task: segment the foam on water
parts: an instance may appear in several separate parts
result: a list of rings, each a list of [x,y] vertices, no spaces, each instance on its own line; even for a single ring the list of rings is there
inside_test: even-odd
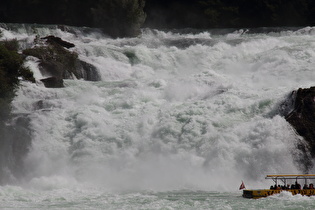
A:
[[[31,84],[23,82],[14,101],[14,112],[28,114],[31,120],[32,136],[32,147],[25,161],[28,170],[24,176],[23,187],[44,191],[91,187],[99,187],[108,192],[131,190],[154,190],[159,191],[185,189],[216,191],[236,191],[242,179],[248,187],[265,187],[271,184],[263,179],[267,173],[300,173],[295,159],[300,156],[296,150],[297,136],[285,119],[278,114],[278,107],[291,91],[300,87],[311,87],[315,78],[313,68],[315,61],[313,28],[309,27],[299,31],[282,34],[252,34],[237,32],[232,34],[212,35],[208,32],[193,34],[185,34],[148,30],[144,30],[142,37],[126,39],[110,39],[98,33],[75,33],[65,32],[58,29],[38,29],[40,36],[54,34],[77,45],[73,50],[79,54],[79,58],[96,66],[100,72],[103,81],[91,82],[79,80],[65,80],[66,87],[61,89],[46,89],[41,83]],[[26,31],[18,33],[2,29],[4,37],[1,39],[35,37],[34,33]],[[37,79],[42,78],[39,72],[36,59],[30,57],[27,64],[35,73]],[[31,39],[27,38],[27,46],[32,45]],[[35,105],[40,101],[41,105],[40,109]]]
[[[29,190],[24,188],[9,186],[4,187],[0,187],[1,208],[12,209],[24,209],[28,208],[37,209],[123,209],[210,209],[270,209],[312,209],[315,207],[314,202],[314,197],[305,197],[298,195],[293,196],[284,192],[280,194],[260,199],[244,199],[235,193],[210,192],[202,191],[182,191],[160,192],[105,193],[101,190],[95,189],[90,189],[68,188],[46,191]]]

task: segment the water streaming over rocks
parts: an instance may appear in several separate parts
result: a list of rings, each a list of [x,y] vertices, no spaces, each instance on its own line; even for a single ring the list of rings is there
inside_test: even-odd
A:
[[[29,56],[26,64],[32,69],[38,82],[34,84],[23,82],[13,102],[13,114],[27,116],[31,137],[31,146],[23,161],[24,171],[15,183],[0,188],[1,207],[7,207],[12,204],[16,207],[54,208],[59,207],[74,209],[79,207],[116,209],[127,208],[139,209],[143,208],[154,209],[168,207],[178,209],[201,208],[244,208],[244,205],[267,206],[275,200],[281,200],[279,208],[295,205],[311,206],[311,202],[292,204],[293,198],[284,195],[258,202],[241,200],[237,191],[241,179],[249,187],[268,187],[270,183],[264,180],[265,174],[286,173],[301,173],[304,168],[302,161],[305,156],[296,146],[304,143],[280,113],[279,108],[294,89],[314,86],[315,45],[314,28],[308,27],[300,30],[263,33],[251,33],[244,30],[230,33],[192,32],[169,32],[147,29],[137,38],[111,39],[96,31],[79,28],[64,30],[51,26],[30,28],[21,26],[14,29],[2,28],[3,39],[15,38],[23,43],[22,48],[31,47],[36,36],[53,35],[76,45],[71,50],[79,55],[79,59],[96,68],[101,81],[64,80],[64,88],[48,89],[39,81],[45,77],[40,74],[37,59]]]

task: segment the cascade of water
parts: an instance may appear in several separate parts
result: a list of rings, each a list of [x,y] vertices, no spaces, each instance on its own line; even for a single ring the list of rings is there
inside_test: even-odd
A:
[[[148,30],[144,30],[141,37],[124,39],[111,39],[94,32],[85,33],[77,29],[76,33],[54,29],[35,29],[40,36],[53,34],[75,44],[74,50],[82,60],[94,65],[100,72],[103,81],[91,82],[79,80],[65,80],[66,87],[61,89],[48,89],[39,83],[35,84],[23,83],[14,101],[14,114],[23,113],[29,116],[32,133],[32,146],[24,161],[27,170],[23,176],[31,185],[41,187],[57,183],[61,185],[77,183],[86,183],[111,189],[168,189],[189,188],[219,190],[228,189],[241,179],[262,181],[266,173],[296,173],[299,169],[295,159],[302,155],[295,149],[299,139],[285,120],[278,113],[279,104],[291,90],[300,87],[310,87],[315,78],[312,70],[315,59],[314,37],[310,36],[314,28],[306,28],[302,31],[273,34],[248,34],[241,32],[212,36],[210,31],[194,34],[185,34]],[[3,38],[14,38],[26,40],[27,46],[31,46],[36,33],[27,31],[17,32],[2,29]],[[39,78],[41,77],[35,59],[29,58],[28,64]]]

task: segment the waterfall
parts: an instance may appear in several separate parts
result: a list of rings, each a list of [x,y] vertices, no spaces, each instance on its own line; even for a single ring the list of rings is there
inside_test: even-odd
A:
[[[181,31],[161,31],[143,28],[142,35],[136,38],[112,39],[96,30],[71,27],[63,29],[57,26],[27,26],[15,25],[15,27],[1,26],[2,39],[17,39],[24,49],[35,45],[34,38],[53,35],[76,45],[69,51],[77,53],[80,59],[97,70],[101,81],[87,81],[80,79],[64,79],[65,87],[55,89],[45,88],[40,81],[43,76],[38,69],[38,60],[28,56],[26,64],[34,73],[38,83],[22,82],[13,102],[13,115],[18,117],[11,121],[14,131],[19,137],[8,137],[2,144],[2,150],[8,142],[18,145],[23,152],[1,153],[2,167],[11,165],[10,158],[20,159],[16,155],[23,155],[23,169],[16,178],[24,183],[41,188],[60,185],[65,186],[83,183],[94,186],[100,186],[110,189],[155,189],[162,190],[187,188],[216,190],[231,189],[231,184],[243,179],[264,183],[265,173],[299,173],[300,168],[298,160],[303,154],[296,149],[296,145],[303,141],[296,134],[279,112],[279,106],[295,88],[312,86],[315,76],[313,72],[315,50],[313,33],[314,29],[309,27],[298,31],[286,31],[271,33],[254,33],[239,31],[225,33]],[[8,170],[19,170],[14,166],[10,166]],[[17,140],[25,138],[22,144]]]

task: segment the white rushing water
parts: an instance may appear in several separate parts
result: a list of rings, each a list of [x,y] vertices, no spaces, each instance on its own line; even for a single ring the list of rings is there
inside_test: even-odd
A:
[[[49,89],[39,82],[35,84],[23,82],[13,103],[14,113],[28,115],[31,120],[32,142],[30,151],[25,159],[26,172],[16,185],[0,186],[0,206],[7,208],[45,208],[154,209],[164,208],[177,209],[236,209],[249,207],[270,209],[276,199],[279,208],[294,207],[312,208],[313,198],[305,198],[283,194],[258,201],[251,201],[240,198],[241,193],[237,191],[242,179],[248,187],[267,187],[273,183],[263,180],[266,174],[301,173],[295,160],[299,155],[296,149],[298,137],[290,126],[279,113],[279,106],[294,89],[313,87],[315,79],[313,70],[315,62],[315,28],[308,27],[297,31],[284,31],[280,33],[251,34],[240,31],[218,35],[207,32],[180,34],[146,29],[139,38],[112,39],[95,32],[85,33],[80,29],[74,29],[76,33],[65,32],[59,29],[37,28],[35,33],[22,27],[17,31],[2,29],[2,39],[13,39],[24,40],[25,46],[31,46],[36,34],[41,36],[54,35],[75,44],[74,52],[78,53],[80,59],[94,65],[100,73],[102,81],[65,80],[65,88]],[[38,81],[43,77],[39,72],[35,58],[28,58],[27,64],[33,71]],[[40,109],[34,109],[39,100],[43,105]]]

